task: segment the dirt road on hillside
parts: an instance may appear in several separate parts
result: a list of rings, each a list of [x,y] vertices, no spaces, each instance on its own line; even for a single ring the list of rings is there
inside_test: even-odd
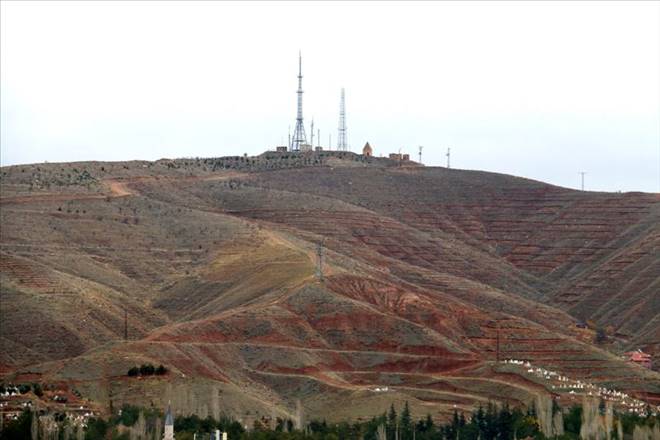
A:
[[[225,180],[244,176],[246,173],[229,173],[219,176],[187,176],[168,178],[155,178],[150,176],[140,177],[135,177],[123,180],[111,179],[102,180],[100,183],[108,188],[109,192],[91,194],[79,193],[46,193],[27,195],[0,197],[0,205],[25,204],[39,202],[58,202],[80,200],[96,200],[100,199],[125,197],[137,195],[136,191],[130,188],[130,184],[135,182],[152,181],[206,181]]]

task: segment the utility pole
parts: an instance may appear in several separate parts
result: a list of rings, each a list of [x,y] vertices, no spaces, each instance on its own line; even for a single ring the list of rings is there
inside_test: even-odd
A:
[[[310,136],[311,136],[310,140],[310,144],[313,148],[314,144],[314,122],[312,118],[311,123]]]
[[[323,242],[319,242],[317,246],[317,276],[320,282],[323,282],[323,255],[324,251],[323,246]]]
[[[500,361],[500,324],[498,319],[497,323],[496,332],[496,362],[499,363]]]
[[[579,172],[579,173],[581,176],[581,190],[584,191],[584,177],[586,173],[586,172],[581,171],[583,172]]]
[[[422,164],[422,154],[423,146],[419,146],[419,163]]]
[[[450,148],[448,148],[447,151],[446,155],[447,159],[447,167],[449,170],[450,166]]]

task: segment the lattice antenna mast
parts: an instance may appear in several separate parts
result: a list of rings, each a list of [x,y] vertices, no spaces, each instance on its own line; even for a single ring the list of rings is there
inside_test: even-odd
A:
[[[584,177],[586,173],[586,172],[583,171],[579,173],[581,176],[581,190],[584,191]]]
[[[314,121],[313,118],[311,122],[310,135],[310,144],[313,148],[314,144]]]
[[[447,151],[446,155],[447,159],[447,167],[449,170],[450,166],[450,148],[448,148]]]
[[[301,54],[299,52],[299,71],[298,80],[297,103],[297,112],[296,125],[290,147],[290,151],[301,151],[301,146],[307,144],[303,120],[303,96],[302,83]]]
[[[340,111],[338,133],[338,138],[337,151],[348,151],[347,138],[347,134],[345,108],[345,92],[343,87],[341,90]]]
[[[422,164],[422,154],[423,146],[419,146],[419,163]]]

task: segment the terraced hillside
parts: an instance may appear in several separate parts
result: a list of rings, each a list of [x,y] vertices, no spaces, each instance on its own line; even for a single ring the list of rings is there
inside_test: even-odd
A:
[[[443,418],[456,406],[467,409],[489,399],[528,403],[538,393],[555,391],[496,362],[499,347],[499,358],[524,359],[581,380],[614,387],[652,400],[660,398],[660,375],[621,360],[616,354],[637,346],[651,352],[660,366],[660,195],[584,193],[505,175],[409,165],[346,153],[284,155],[271,153],[258,157],[115,163],[40,164],[2,168],[0,211],[1,350],[0,365],[6,377],[66,383],[104,405],[129,401],[144,404],[171,400],[177,410],[205,415],[228,411],[246,420],[259,414],[294,416],[299,399],[306,415],[333,418],[358,417],[382,412],[393,401],[409,400],[414,408]],[[125,373],[131,366],[146,362],[163,363],[171,371],[165,378],[131,379]],[[594,346],[594,328],[600,326],[609,330],[608,342]],[[323,278],[317,274],[317,244],[323,243]],[[576,328],[577,319],[590,321],[592,329]]]

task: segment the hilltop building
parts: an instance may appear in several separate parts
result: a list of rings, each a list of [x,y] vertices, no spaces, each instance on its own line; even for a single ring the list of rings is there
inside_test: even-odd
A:
[[[643,351],[638,349],[638,350],[628,352],[624,353],[624,357],[630,362],[632,362],[642,366],[648,369],[652,369],[652,364],[651,355],[643,352]]]
[[[373,150],[369,143],[367,142],[364,147],[363,150],[363,155],[366,157],[371,157],[373,154]]]
[[[174,426],[173,419],[170,406],[168,404],[168,406],[165,418],[165,424],[163,436],[163,440],[174,440]]]
[[[410,155],[408,154],[394,153],[390,153],[389,155],[389,159],[397,161],[410,161]]]

